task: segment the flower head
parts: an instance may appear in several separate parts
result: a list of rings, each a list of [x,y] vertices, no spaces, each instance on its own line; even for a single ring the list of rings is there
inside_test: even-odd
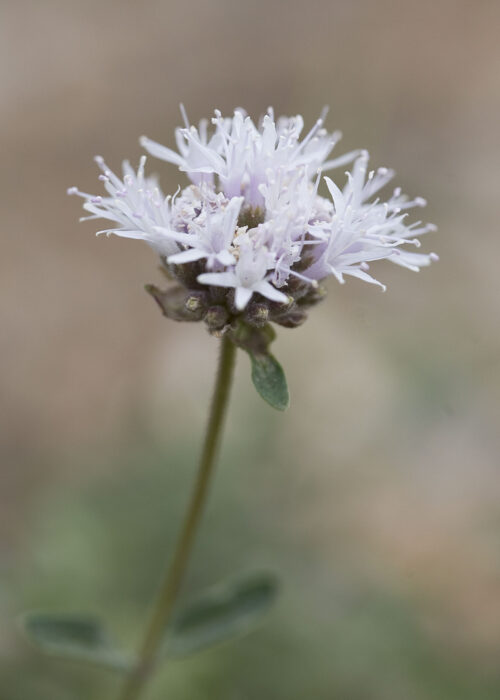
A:
[[[271,109],[257,125],[240,108],[229,118],[216,111],[210,126],[205,119],[197,127],[190,125],[182,107],[185,126],[176,130],[177,152],[142,136],[141,143],[149,154],[173,164],[186,174],[192,183],[172,197],[164,197],[154,179],[144,175],[144,156],[136,173],[126,161],[121,179],[109,170],[102,159],[97,159],[107,196],[93,196],[72,188],[68,191],[84,198],[88,218],[104,218],[114,223],[103,232],[145,240],[161,257],[170,274],[206,307],[206,318],[224,319],[223,326],[240,317],[252,324],[251,302],[259,304],[259,320],[263,314],[274,322],[294,326],[306,318],[306,310],[323,296],[319,285],[330,275],[343,284],[346,274],[385,287],[368,273],[370,263],[384,258],[415,271],[438,257],[413,251],[420,246],[419,236],[436,228],[418,221],[410,224],[407,219],[409,209],[426,205],[422,198],[407,199],[398,187],[386,201],[379,194],[395,174],[386,168],[369,171],[367,151],[354,151],[334,159],[330,155],[341,134],[325,131],[323,114],[303,137],[303,119],[299,116],[275,120]],[[352,169],[339,179],[324,176],[328,197],[317,194],[322,174],[350,163]],[[176,306],[175,318],[184,318]],[[214,312],[214,304],[224,310]]]

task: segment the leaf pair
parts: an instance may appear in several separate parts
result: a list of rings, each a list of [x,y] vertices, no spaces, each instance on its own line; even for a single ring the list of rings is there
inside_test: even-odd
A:
[[[276,579],[270,574],[260,574],[219,586],[181,609],[166,632],[165,640],[159,655],[159,661],[169,658],[181,659],[247,633],[260,621],[274,603],[278,588]],[[24,628],[29,637],[42,651],[53,656],[96,665],[121,673],[128,673],[135,668],[136,659],[115,646],[101,621],[94,617],[66,615],[54,615],[42,613],[32,613],[24,617]]]

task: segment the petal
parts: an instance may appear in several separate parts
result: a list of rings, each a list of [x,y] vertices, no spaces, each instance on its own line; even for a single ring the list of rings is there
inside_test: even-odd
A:
[[[227,250],[222,250],[224,251],[221,251],[216,255],[216,259],[223,265],[228,266],[236,263],[236,260],[232,254]]]
[[[365,272],[357,268],[353,268],[344,270],[343,269],[343,274],[353,276],[363,280],[363,281],[375,284],[381,287],[383,291],[386,291],[386,286]]]
[[[246,306],[250,300],[253,294],[253,290],[245,287],[237,287],[235,294],[235,305],[238,310],[243,310]]]
[[[332,198],[334,204],[335,210],[336,215],[340,217],[343,215],[345,208],[345,199],[343,194],[339,188],[328,176],[324,178]]]
[[[229,272],[213,273],[204,273],[198,276],[196,280],[202,284],[207,284],[216,286],[229,287],[236,287],[237,281],[234,272]]]
[[[148,242],[150,241],[148,234],[143,231],[137,230],[113,229],[106,229],[98,231],[96,235],[105,234],[109,235],[111,234],[126,238],[142,240],[146,240]]]
[[[419,271],[420,267],[429,266],[434,259],[435,261],[435,254],[426,254],[414,253],[403,250],[398,250],[388,259],[396,264],[414,271]]]
[[[194,234],[179,232],[160,226],[154,226],[153,229],[159,234],[175,240],[176,241],[183,244],[192,246],[196,245],[199,241],[198,237]]]
[[[168,263],[181,264],[190,262],[198,260],[207,257],[207,253],[202,250],[193,248],[169,256],[167,260]]]
[[[174,151],[152,140],[145,136],[140,137],[140,145],[153,156],[160,159],[174,164],[180,167],[185,163],[184,158]]]
[[[258,292],[263,296],[273,301],[284,303],[288,302],[288,296],[282,292],[276,289],[270,282],[264,280],[255,285],[254,290]]]
[[[326,162],[322,165],[322,171],[324,171],[340,167],[347,164],[351,162],[361,154],[361,150],[357,149],[347,153],[335,159],[330,160]]]

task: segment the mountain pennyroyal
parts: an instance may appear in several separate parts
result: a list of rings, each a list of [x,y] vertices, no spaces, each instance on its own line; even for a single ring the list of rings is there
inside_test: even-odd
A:
[[[420,246],[419,236],[435,229],[434,225],[408,221],[408,210],[426,205],[422,198],[409,200],[398,187],[386,201],[379,194],[395,174],[386,168],[368,171],[368,152],[354,151],[334,159],[329,157],[341,134],[325,131],[322,116],[302,140],[303,120],[300,116],[275,120],[271,108],[257,126],[240,108],[228,119],[216,111],[210,125],[203,119],[197,127],[190,125],[182,107],[185,126],[176,130],[177,152],[142,136],[141,144],[152,155],[178,166],[192,183],[172,196],[164,196],[154,178],[144,176],[145,156],[136,173],[126,161],[123,165],[123,180],[109,170],[101,157],[96,158],[108,196],[93,196],[72,188],[67,192],[83,196],[89,217],[111,220],[114,224],[100,232],[144,240],[160,255],[170,276],[186,289],[184,312],[179,308],[179,289],[155,295],[167,316],[180,320],[197,320],[204,317],[210,330],[218,335],[228,329],[237,317],[250,324],[266,319],[290,327],[304,322],[307,309],[325,296],[321,283],[331,275],[343,284],[346,274],[386,287],[368,273],[370,263],[384,259],[416,271],[438,257],[410,250]],[[350,171],[335,178],[324,176],[329,197],[319,196],[318,189],[323,173],[352,163]],[[258,321],[250,304],[259,304]],[[213,306],[223,307],[224,313],[213,314]],[[193,314],[193,294],[200,302]],[[171,309],[170,298],[175,298],[175,310]]]
[[[177,152],[144,137],[140,141],[148,153],[175,165],[188,176],[191,183],[171,196],[163,195],[155,178],[144,176],[145,156],[141,158],[137,172],[126,161],[120,178],[97,157],[106,194],[98,197],[72,188],[67,192],[83,197],[87,218],[108,220],[102,232],[146,241],[160,257],[165,273],[176,284],[163,291],[150,284],[146,287],[167,317],[180,321],[204,321],[212,335],[220,338],[220,356],[210,412],[196,480],[167,573],[142,642],[134,656],[112,647],[102,622],[83,616],[29,615],[25,626],[37,643],[51,654],[103,665],[126,674],[120,700],[138,700],[160,662],[200,651],[249,629],[271,606],[278,590],[275,575],[260,574],[210,592],[193,603],[179,604],[178,599],[213,474],[229,398],[238,347],[250,356],[252,380],[259,394],[273,407],[283,411],[290,403],[284,371],[269,350],[275,335],[272,323],[292,328],[305,322],[308,310],[325,296],[324,280],[331,276],[343,284],[347,275],[386,287],[369,273],[370,263],[384,259],[414,271],[428,265],[438,256],[419,252],[420,237],[436,227],[418,221],[408,222],[408,211],[426,205],[422,198],[410,200],[397,188],[385,200],[380,193],[394,175],[389,169],[368,170],[368,152],[354,151],[337,158],[330,157],[340,133],[329,134],[323,127],[324,114],[302,140],[303,117],[275,119],[271,109],[257,125],[240,108],[228,119],[216,111],[210,126],[206,120],[192,127],[182,107],[185,126],[176,130]],[[324,173],[349,165],[349,171],[334,178]],[[324,194],[318,193],[324,179]]]

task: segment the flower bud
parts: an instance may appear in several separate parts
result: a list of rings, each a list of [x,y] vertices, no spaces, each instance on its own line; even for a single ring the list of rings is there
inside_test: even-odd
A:
[[[307,317],[307,312],[305,308],[297,306],[293,306],[288,312],[272,317],[272,321],[284,327],[290,328],[294,328],[299,326],[306,321]]]
[[[146,285],[145,289],[156,301],[165,316],[173,320],[180,321],[199,321],[203,318],[206,308],[206,292],[195,290],[188,290],[183,287],[179,286],[163,291],[153,285]]]
[[[222,306],[219,305],[215,306],[211,306],[207,311],[204,320],[208,327],[210,331],[218,331],[222,330],[227,323],[229,316],[227,309]]]
[[[245,315],[245,320],[251,325],[257,327],[261,327],[265,325],[268,321],[269,317],[269,308],[267,304],[255,302],[251,302],[248,306]]]

